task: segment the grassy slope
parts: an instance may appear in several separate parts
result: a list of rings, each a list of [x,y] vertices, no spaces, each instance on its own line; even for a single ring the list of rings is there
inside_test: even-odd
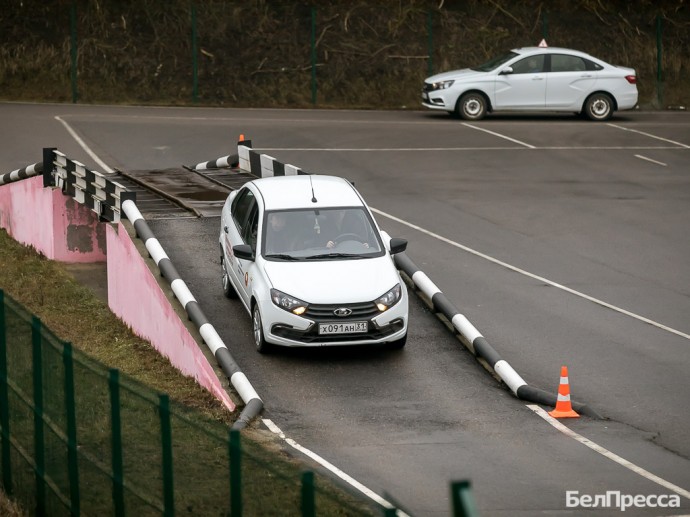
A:
[[[58,336],[109,367],[116,368],[157,391],[169,394],[172,400],[182,403],[205,420],[209,419],[228,426],[235,420],[222,404],[192,379],[182,375],[147,342],[134,335],[130,329],[110,311],[106,303],[89,288],[79,283],[61,263],[49,260],[31,248],[22,245],[11,238],[4,229],[0,229],[0,289],[31,311]],[[262,450],[261,462],[291,478],[297,478],[304,466],[290,457],[263,431],[251,427],[243,431],[243,443],[250,441],[253,450]],[[329,507],[331,497],[320,500],[325,502],[318,512],[329,515],[362,515],[371,513],[354,501],[347,494],[343,493],[334,498],[346,501],[347,510],[335,503]],[[279,491],[274,495],[262,485],[260,493],[262,508],[271,508],[279,515],[285,503]],[[0,515],[11,517],[27,515],[0,491]],[[267,472],[259,472],[254,475],[258,478],[273,475]],[[185,448],[192,448],[192,457],[195,443],[187,443]],[[248,472],[242,476],[248,479],[254,477]],[[256,490],[245,483],[245,490]],[[331,493],[331,488],[323,486],[326,492]]]

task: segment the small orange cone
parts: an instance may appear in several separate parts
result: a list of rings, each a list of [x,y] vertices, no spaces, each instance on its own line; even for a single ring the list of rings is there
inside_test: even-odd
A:
[[[562,365],[556,405],[554,410],[547,413],[554,418],[560,418],[579,417],[579,414],[575,412],[572,408],[570,397],[570,392],[567,367]]]
[[[242,142],[246,139],[245,138],[244,134],[240,134],[238,142]]]

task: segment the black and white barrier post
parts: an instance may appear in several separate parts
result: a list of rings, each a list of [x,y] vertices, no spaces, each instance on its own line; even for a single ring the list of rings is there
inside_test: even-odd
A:
[[[168,281],[176,297],[198,329],[204,341],[212,352],[218,363],[244,402],[245,406],[238,419],[233,425],[233,429],[242,429],[263,410],[263,402],[235,361],[215,329],[210,323],[202,311],[198,303],[179,274],[133,201],[127,199],[123,204],[123,209],[128,219],[133,225],[137,235],[143,241],[148,252],[158,267],[161,273]]]
[[[258,153],[251,148],[251,141],[243,141],[238,143],[239,169],[245,171],[260,178],[279,176],[304,175],[310,174],[293,165],[283,163],[268,155]]]
[[[0,176],[0,185],[8,184],[17,181],[25,179],[42,174],[43,172],[43,162],[39,162],[20,169],[17,169],[9,173]]]
[[[499,355],[482,335],[469,321],[448,299],[426,274],[420,270],[404,252],[394,255],[395,266],[405,273],[419,290],[429,299],[435,311],[444,315],[454,328],[464,339],[469,344],[468,349],[477,357],[482,359],[491,368],[519,399],[548,406],[555,406],[557,399],[557,395],[528,385],[509,363],[502,359]],[[572,402],[572,406],[580,413],[597,418],[602,418],[596,411],[581,403]]]

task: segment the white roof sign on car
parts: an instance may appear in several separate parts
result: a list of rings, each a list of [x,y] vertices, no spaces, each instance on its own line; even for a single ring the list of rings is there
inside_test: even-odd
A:
[[[547,43],[546,43],[545,39],[542,39],[538,45],[538,47],[542,47],[543,48],[548,47]]]

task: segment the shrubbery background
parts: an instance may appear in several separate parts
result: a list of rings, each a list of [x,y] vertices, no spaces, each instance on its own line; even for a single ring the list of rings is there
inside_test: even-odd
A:
[[[687,105],[690,101],[690,6],[682,0],[614,0],[507,0],[289,1],[245,0],[241,1],[163,0],[7,0],[0,14],[0,97],[7,100],[72,101],[75,92],[79,103],[199,104],[244,107],[288,107],[419,108],[421,83],[429,73],[476,65],[512,47],[536,45],[545,36],[549,45],[581,49],[609,62],[637,69],[641,106],[665,108],[670,105]],[[76,42],[76,77],[72,76],[72,42]],[[316,64],[313,76],[312,48]],[[661,57],[661,74],[656,64]]]

